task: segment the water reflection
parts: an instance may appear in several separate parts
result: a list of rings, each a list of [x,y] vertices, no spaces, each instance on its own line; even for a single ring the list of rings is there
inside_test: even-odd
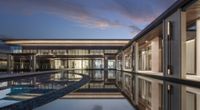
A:
[[[199,107],[200,99],[200,89],[179,84],[161,80],[148,77],[146,77],[139,75],[135,75],[131,73],[118,71],[116,73],[116,81],[117,85],[131,102],[136,105],[139,110],[200,110],[200,105]]]
[[[61,89],[66,87],[71,84],[72,84],[81,79],[81,77],[77,75],[73,75],[75,76],[75,80],[74,78],[70,78],[72,71],[66,71],[68,72],[52,74],[43,75],[32,77],[23,78],[15,80],[10,80],[2,82],[0,82],[0,107],[3,107],[12,104],[22,101],[23,101],[37,97],[55,90]]]
[[[188,86],[161,80],[143,76],[142,75],[119,71],[109,70],[111,71],[95,70],[89,70],[91,71],[83,70],[76,70],[72,71],[67,71],[64,73],[51,74],[33,77],[30,77],[16,80],[0,82],[0,107],[7,105],[15,103],[21,101],[33,98],[47,93],[51,91],[63,88],[80,80],[80,76],[74,73],[84,74],[90,76],[91,79],[89,83],[86,84],[76,91],[81,93],[86,92],[95,93],[99,92],[116,93],[122,92],[129,101],[131,103],[135,105],[140,110],[200,110],[200,105],[199,107],[200,99],[200,89]],[[84,109],[93,110],[105,110],[113,109],[117,110],[121,107],[113,108],[111,107],[116,106],[125,103],[131,106],[126,100],[122,99],[106,99],[102,100],[96,99],[75,99],[58,99],[58,100],[44,106],[44,110],[46,109],[55,108],[56,109],[60,107],[65,106],[69,104],[67,108],[71,110],[76,109],[74,110],[82,109],[86,104],[90,107]],[[81,104],[75,107],[71,107],[70,104],[74,105]],[[121,105],[123,110],[126,106]],[[38,110],[42,110],[39,107]],[[58,103],[59,107],[56,105]],[[112,102],[112,104],[108,104]],[[128,110],[129,108],[125,109]],[[89,94],[86,95],[89,96]]]
[[[135,110],[129,103],[126,99],[59,99],[55,101],[40,107],[35,109],[36,110]]]
[[[95,105],[93,109],[91,110],[103,110],[103,107],[100,105]]]

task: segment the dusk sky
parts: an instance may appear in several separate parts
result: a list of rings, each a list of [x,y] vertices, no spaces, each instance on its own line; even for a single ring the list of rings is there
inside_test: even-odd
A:
[[[143,29],[171,5],[177,0],[0,0],[0,36],[10,38],[41,39],[81,39],[131,39],[139,32]]]

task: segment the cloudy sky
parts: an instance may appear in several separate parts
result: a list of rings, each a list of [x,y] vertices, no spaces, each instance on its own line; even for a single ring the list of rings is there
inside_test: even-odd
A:
[[[0,0],[0,37],[21,38],[33,38],[37,39],[41,38],[46,39],[58,38],[65,39],[69,38],[80,39],[131,39],[139,32],[143,29],[177,0]]]

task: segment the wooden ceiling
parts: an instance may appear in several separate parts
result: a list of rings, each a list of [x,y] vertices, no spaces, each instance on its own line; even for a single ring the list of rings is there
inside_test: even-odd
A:
[[[196,20],[200,18],[200,0],[197,0],[197,1],[186,9],[186,14],[187,24],[190,25],[194,23],[195,23]]]

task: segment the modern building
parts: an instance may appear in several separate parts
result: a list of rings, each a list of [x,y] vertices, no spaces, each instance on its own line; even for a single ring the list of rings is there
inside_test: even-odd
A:
[[[152,80],[152,78],[147,78],[142,75],[163,78],[169,80],[171,79],[179,81],[190,81],[193,83],[199,83],[200,79],[200,4],[200,0],[178,0],[168,9],[131,40],[121,39],[110,40],[108,39],[86,39],[88,40],[82,39],[77,40],[75,39],[41,39],[4,39],[3,42],[11,47],[11,53],[7,54],[8,56],[7,62],[4,61],[9,71],[36,71],[60,69],[66,68],[67,69],[93,70],[116,70],[116,82],[117,84],[127,96],[134,105],[137,105],[140,110],[200,110],[200,106],[196,104],[200,103],[200,97],[199,90],[193,88],[172,83],[168,81]],[[136,76],[132,74],[137,74]],[[97,80],[98,76],[96,76]]]
[[[54,40],[56,39],[40,40],[28,39],[24,40],[20,39],[14,40],[10,40],[6,39],[5,41],[4,39],[5,44],[10,45],[12,50],[12,52],[9,57],[11,57],[9,61],[11,65],[9,65],[10,71],[37,71],[42,70],[63,69],[61,68],[70,69],[105,69],[103,68],[111,69],[115,69],[115,55],[121,48],[127,44],[129,40],[122,40],[124,39],[116,40],[111,40],[107,39],[103,40],[104,39],[98,40],[91,39],[83,40],[67,39]]]
[[[133,102],[142,110],[162,110],[160,109],[169,110],[199,110],[200,108],[196,103],[199,103],[199,94],[197,89],[193,89],[168,82],[156,81],[150,78],[142,77],[142,75],[156,76],[160,76],[168,79],[174,78],[178,81],[179,80],[187,80],[198,81],[195,83],[199,83],[200,79],[199,72],[200,63],[199,62],[199,48],[200,50],[199,41],[199,32],[200,2],[199,0],[179,0],[156,19],[141,32],[136,36],[116,55],[117,68],[115,69],[138,74],[138,77],[128,78],[127,75],[121,77],[127,77],[127,81],[130,82],[132,81],[134,92],[135,95],[134,100],[132,97]]]
[[[10,47],[6,45],[0,40],[0,48],[1,46],[0,51],[0,72],[6,72],[8,67],[7,68],[8,63],[7,65],[8,57],[8,53],[10,53]]]

